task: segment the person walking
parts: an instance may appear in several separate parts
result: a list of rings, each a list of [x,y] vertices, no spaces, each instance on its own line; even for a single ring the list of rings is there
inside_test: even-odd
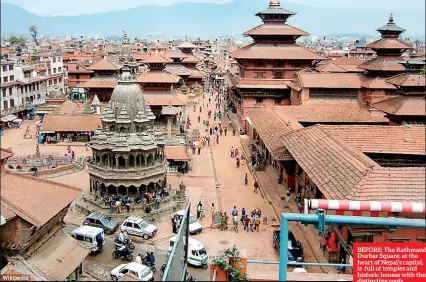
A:
[[[115,203],[115,206],[117,214],[120,214],[121,212],[121,202],[118,198]]]
[[[234,208],[232,211],[232,216],[238,216],[238,211],[235,205]]]
[[[257,193],[258,191],[259,185],[257,181],[255,181],[254,184],[254,192]]]
[[[172,230],[173,234],[177,234],[177,225],[175,217],[173,217],[171,218],[172,226]]]
[[[243,221],[244,225],[244,229],[247,233],[249,232],[249,228],[250,220],[248,216],[246,215],[245,214]]]
[[[161,197],[159,193],[157,193],[155,200],[156,205],[156,209],[159,209],[161,200]]]
[[[241,215],[241,221],[243,224],[243,221],[246,215],[246,211],[245,208],[242,208]]]
[[[200,219],[201,217],[201,215],[203,207],[201,202],[200,200],[197,206],[197,219]]]
[[[126,202],[125,206],[126,204],[127,213],[131,212],[130,211],[130,202],[131,202],[129,198],[128,200],[127,198]]]
[[[215,207],[213,202],[210,208],[211,215],[212,221],[211,226],[213,226],[214,222]]]
[[[248,173],[245,173],[245,179],[244,182],[246,186],[248,183]]]
[[[253,213],[252,212],[250,219],[250,229],[253,233],[254,231],[253,227],[254,229],[254,225],[255,217]]]
[[[227,133],[227,128],[225,126],[224,130],[224,134],[226,137]]]
[[[235,157],[234,156],[234,149],[235,151],[234,146],[232,146],[231,149],[231,158]]]
[[[200,155],[201,146],[198,146],[197,150],[197,154]]]
[[[228,217],[225,211],[223,215],[222,213],[221,222],[221,231],[227,230],[227,227]]]
[[[138,254],[135,259],[135,262],[141,265],[142,265],[142,259],[141,254]]]
[[[257,215],[254,221],[255,228],[259,234],[260,230],[260,219]]]
[[[287,207],[289,207],[291,198],[291,188],[288,188],[287,193]]]

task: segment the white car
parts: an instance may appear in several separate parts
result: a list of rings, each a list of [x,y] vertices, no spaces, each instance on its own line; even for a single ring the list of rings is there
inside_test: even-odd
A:
[[[202,226],[193,215],[190,215],[189,224],[189,231],[190,235],[194,235],[202,232]],[[185,211],[183,210],[179,211],[178,211],[174,214],[173,214],[172,218],[174,218],[179,222],[181,221]]]
[[[121,230],[126,232],[131,235],[142,237],[146,240],[150,239],[151,238],[157,233],[157,229],[156,227],[145,220],[141,218],[133,217],[129,217],[123,222],[121,226]]]
[[[153,281],[154,279],[153,274],[150,268],[144,265],[134,262],[133,262],[126,264],[122,264],[113,269],[110,273],[111,277],[113,281],[117,281],[121,278],[127,274],[131,274],[135,276],[136,277],[138,281]]]

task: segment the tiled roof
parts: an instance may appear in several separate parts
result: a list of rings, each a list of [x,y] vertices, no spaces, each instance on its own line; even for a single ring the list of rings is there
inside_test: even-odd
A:
[[[426,79],[424,75],[416,74],[400,74],[387,79],[386,82],[395,85],[405,87],[423,87],[423,89],[426,85]]]
[[[182,43],[177,46],[179,48],[194,48],[198,47],[190,42],[186,41]]]
[[[237,50],[231,53],[231,56],[236,59],[290,59],[313,60],[323,60],[326,59],[322,57],[313,52],[306,49],[295,44],[279,44],[275,47],[273,43],[253,43]]]
[[[350,58],[344,57],[341,57],[337,58],[333,58],[332,61],[335,64],[339,66],[348,65],[359,65],[365,62],[366,62],[366,60],[362,60],[358,58]]]
[[[77,87],[84,88],[115,88],[117,84],[117,80],[115,77],[111,76],[104,76],[99,75],[94,77],[89,80],[78,85]]]
[[[425,202],[425,187],[426,171],[424,167],[402,167],[398,168],[385,168],[375,169],[371,172],[353,189],[348,198],[348,200],[357,200],[384,201],[407,202]]]
[[[172,50],[170,51],[165,53],[164,56],[165,56],[172,59],[175,58],[182,58],[182,59],[186,57],[186,55],[179,50]]]
[[[61,132],[94,132],[97,128],[101,128],[102,126],[100,115],[46,115],[43,120],[42,131]]]
[[[347,72],[356,73],[362,73],[365,71],[363,70],[358,68],[358,65],[352,65],[346,64],[348,65],[340,65],[340,67],[341,67],[347,71]]]
[[[287,84],[291,82],[290,80],[278,79],[246,79],[242,78],[244,79],[240,79],[238,85],[236,85],[236,87],[241,88],[253,88],[272,89],[288,89],[288,88]]]
[[[318,187],[327,199],[347,199],[354,188],[372,169],[380,167],[377,163],[367,157],[360,151],[351,147],[344,142],[334,137],[325,130],[319,125],[315,125],[288,134],[283,142],[286,148],[311,179]]]
[[[22,218],[29,222],[35,226],[39,227],[43,225],[62,210],[72,203],[72,201],[79,196],[82,192],[79,188],[42,179],[26,176],[20,176],[8,173],[3,173],[1,181],[1,200],[5,202],[11,207],[12,211]]]
[[[203,78],[207,77],[207,75],[201,71],[200,71],[196,69],[190,69],[191,75],[190,74],[189,78]]]
[[[50,281],[65,281],[79,266],[83,262],[90,251],[90,249],[82,246],[74,239],[62,230],[60,230],[52,236],[48,241],[44,243],[40,249],[27,260],[28,264],[41,273],[46,278]]]
[[[55,113],[60,114],[66,114],[71,115],[69,114],[74,114],[77,112],[78,106],[75,102],[69,100],[65,100],[60,106],[55,108],[54,111]]]
[[[142,74],[136,78],[136,82],[141,83],[170,83],[174,84],[179,82],[181,78],[177,76],[166,72],[160,71],[150,71],[150,72],[143,74]]]
[[[358,68],[366,70],[379,71],[397,71],[404,72],[406,68],[398,62],[399,58],[400,57],[389,56],[385,56],[387,57],[378,57],[365,62],[359,65]]]
[[[151,56],[149,54],[145,53],[136,53],[132,55],[135,60],[143,60],[147,58],[149,56]]]
[[[283,115],[277,115],[274,111],[273,107],[262,107],[254,110],[248,113],[247,121],[254,127],[267,148],[273,157],[276,158],[280,158],[284,149],[284,136],[289,133],[293,131],[298,129],[303,128],[302,125],[293,119]]]
[[[244,35],[295,35],[304,36],[309,35],[307,32],[286,24],[262,24],[244,33]]]
[[[367,45],[367,47],[374,49],[412,49],[412,46],[409,44],[396,38],[385,38],[374,42]]]
[[[323,125],[322,128],[323,128],[332,135],[343,140],[350,145],[365,153],[381,153],[402,154],[425,155],[426,149],[425,136],[426,126],[422,125],[398,126],[361,125]]]
[[[339,88],[356,89],[360,89],[361,87],[363,76],[359,74],[355,73],[316,73],[304,72],[300,72],[296,74],[299,80],[302,87],[311,88]]]
[[[426,116],[425,109],[426,111],[425,104],[425,100],[421,97],[417,98],[399,97],[393,97],[373,104],[372,107],[380,110],[388,114],[399,116]]]
[[[166,93],[158,92],[154,92],[150,93],[144,92],[143,96],[146,102],[147,101],[148,102],[150,106],[166,106],[170,105],[175,106],[185,106],[187,103],[187,96],[183,95],[175,95],[171,93],[167,92]]]
[[[152,63],[164,63],[166,64],[172,62],[172,60],[168,57],[162,55],[158,53],[154,53],[154,54],[148,56],[144,58],[142,62],[147,64]]]
[[[166,66],[165,71],[166,71],[172,74],[180,76],[189,76],[191,75],[191,71],[189,69],[182,65],[178,64],[170,64]]]
[[[166,146],[165,149],[165,153],[166,159],[170,160],[181,161],[186,161],[191,159],[188,154],[187,149],[186,147],[182,146]]]
[[[372,114],[364,107],[356,101],[350,101],[330,100],[310,99],[310,100],[300,105],[286,106],[274,106],[274,111],[278,114],[286,115],[300,122],[330,123],[334,122],[357,123],[361,122],[366,123],[388,122],[388,119],[384,117],[384,114],[376,113]]]
[[[122,66],[114,62],[107,59],[102,59],[96,62],[92,65],[87,68],[90,70],[95,70],[93,71],[100,70],[119,70],[123,67]]]
[[[182,62],[185,63],[198,63],[202,61],[196,57],[192,55],[189,55],[183,59]]]
[[[2,215],[5,219],[7,221],[17,216],[16,213],[13,212],[13,207],[12,207],[5,202],[1,201],[1,217]]]
[[[331,61],[327,62],[329,63],[319,65],[316,69],[317,70],[321,72],[336,73],[343,73],[348,71],[342,67],[339,66],[335,64]]]
[[[396,87],[392,84],[388,83],[385,78],[378,77],[374,78],[372,78],[366,77],[362,83],[362,85],[360,85],[364,88],[373,89],[396,89]]]

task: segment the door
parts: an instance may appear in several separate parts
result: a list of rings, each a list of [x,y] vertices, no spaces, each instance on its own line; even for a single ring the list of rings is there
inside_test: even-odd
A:
[[[99,219],[96,219],[95,222],[95,226],[103,229],[103,225]]]
[[[144,233],[139,224],[134,223],[134,228],[133,226],[134,232],[134,234],[137,236],[143,236],[144,234]]]
[[[128,221],[128,222],[125,223],[125,228],[126,226],[125,230],[128,232],[126,233],[133,234],[134,234],[133,225],[133,223]]]
[[[124,268],[120,270],[119,273],[119,278],[123,277],[125,275],[129,272],[129,269],[125,268]]]

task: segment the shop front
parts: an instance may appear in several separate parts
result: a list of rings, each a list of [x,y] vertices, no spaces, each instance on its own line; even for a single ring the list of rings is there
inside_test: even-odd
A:
[[[169,163],[168,170],[170,172],[179,172],[183,167],[187,172],[187,170],[191,168],[191,167],[190,163],[191,159],[188,154],[187,149],[186,147],[182,146],[166,146],[165,149],[165,154],[166,158]]]

